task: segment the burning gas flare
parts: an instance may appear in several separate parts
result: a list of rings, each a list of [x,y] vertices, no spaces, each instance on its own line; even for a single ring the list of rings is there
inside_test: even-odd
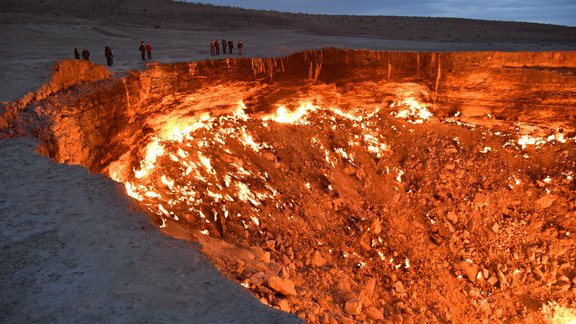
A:
[[[171,121],[153,137],[147,145],[138,169],[133,170],[128,179],[123,179],[127,193],[139,201],[152,213],[158,216],[158,226],[166,226],[166,221],[184,221],[195,224],[196,228],[206,234],[219,235],[208,231],[210,224],[221,222],[218,217],[241,217],[246,227],[249,223],[258,226],[263,221],[259,215],[263,202],[273,201],[282,193],[271,185],[267,175],[247,157],[255,154],[269,160],[275,160],[275,148],[252,134],[251,129],[268,129],[270,122],[300,126],[304,127],[313,123],[327,124],[332,131],[336,131],[339,123],[346,121],[356,130],[357,135],[347,143],[348,147],[361,145],[373,158],[380,158],[392,149],[379,132],[379,121],[382,117],[383,110],[377,107],[369,111],[360,110],[345,112],[338,108],[324,108],[305,101],[292,111],[281,105],[272,114],[248,116],[245,112],[246,106],[241,101],[232,114],[216,117],[205,114],[193,119],[182,121]],[[321,153],[328,167],[333,168],[339,163],[355,164],[354,155],[345,147],[334,147],[313,137],[310,144]],[[421,123],[432,115],[422,104],[410,98],[392,106],[402,109],[394,115],[413,123]],[[231,215],[228,211],[237,203],[246,204],[251,212],[242,214],[238,213]],[[312,191],[312,185],[306,182],[301,184]],[[286,202],[275,202],[280,210]]]

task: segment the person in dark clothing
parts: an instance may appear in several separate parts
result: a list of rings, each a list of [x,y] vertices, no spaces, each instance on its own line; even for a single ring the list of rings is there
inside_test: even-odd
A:
[[[218,40],[216,40],[215,43],[215,51],[216,55],[219,55],[220,53],[220,44]]]
[[[84,48],[82,52],[82,56],[84,60],[89,61],[90,55],[90,53],[88,49],[86,48]]]
[[[152,46],[150,42],[148,42],[146,46],[147,57],[149,61],[150,60],[152,59]]]
[[[238,51],[238,55],[241,56],[243,55],[243,44],[241,40],[239,40],[237,45]]]
[[[80,59],[80,53],[76,47],[74,50],[74,58],[78,60]]]
[[[225,39],[222,39],[223,49],[223,54],[226,54],[226,43]]]
[[[144,43],[144,41],[142,41],[139,47],[139,49],[141,53],[141,58],[142,60],[146,60],[145,53],[146,55],[146,47]]]
[[[213,39],[210,43],[210,55],[213,56],[215,55],[215,42]]]
[[[229,40],[227,44],[228,44],[229,52],[231,55],[233,52],[233,41],[231,40]]]
[[[113,58],[114,56],[111,48],[107,46],[105,48],[105,56],[107,61],[107,65],[110,66],[114,65],[113,64]]]

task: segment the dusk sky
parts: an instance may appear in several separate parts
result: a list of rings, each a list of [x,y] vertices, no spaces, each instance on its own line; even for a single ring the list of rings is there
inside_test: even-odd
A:
[[[196,1],[188,0],[188,2],[198,2],[246,8],[324,14],[380,15],[449,17],[494,20],[535,22],[572,26],[576,26],[576,0],[487,0],[483,1],[473,0],[437,0],[433,1],[419,0],[238,0],[234,1],[228,0],[212,0]]]

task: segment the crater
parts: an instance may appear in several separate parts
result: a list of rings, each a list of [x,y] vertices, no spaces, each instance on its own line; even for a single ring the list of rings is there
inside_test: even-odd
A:
[[[224,274],[244,286],[265,304],[294,314],[308,322],[384,321],[468,322],[482,320],[545,319],[546,309],[531,304],[573,307],[576,252],[574,248],[576,169],[576,54],[572,52],[491,52],[435,53],[384,52],[330,48],[277,58],[244,58],[169,64],[148,64],[146,71],[110,76],[104,67],[80,61],[60,61],[49,84],[17,102],[5,105],[0,121],[3,136],[32,135],[40,138],[40,151],[61,163],[79,164],[125,184],[127,191],[165,234],[202,243],[204,251]]]

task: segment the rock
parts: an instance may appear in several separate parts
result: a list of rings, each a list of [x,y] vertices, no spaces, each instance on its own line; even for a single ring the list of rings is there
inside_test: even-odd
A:
[[[350,166],[345,167],[343,170],[343,172],[347,175],[355,175],[357,171],[357,169],[352,166],[348,165]]]
[[[251,246],[249,249],[252,254],[254,255],[255,259],[255,260],[262,261],[265,259],[265,252],[261,247],[257,246]]]
[[[271,253],[269,252],[265,252],[261,260],[263,262],[267,264],[269,264],[271,261]]]
[[[275,161],[276,159],[275,155],[273,153],[269,152],[265,152],[263,155],[264,158],[269,161]]]
[[[265,243],[266,248],[270,250],[274,250],[275,249],[276,241],[277,240],[267,240]]]
[[[375,218],[372,222],[370,229],[371,232],[376,235],[380,234],[382,229],[380,220],[377,218]]]
[[[281,271],[280,269],[279,276],[284,279],[285,279],[290,277],[290,273],[288,268],[286,266],[282,266]]]
[[[358,180],[363,181],[366,177],[366,175],[363,169],[359,169],[356,173],[355,175]]]
[[[448,212],[446,216],[449,221],[453,224],[456,224],[458,222],[458,218],[457,214],[451,211],[449,212]]]
[[[564,276],[560,276],[557,281],[556,284],[561,291],[568,291],[571,287],[570,279],[568,277]]]
[[[345,302],[344,310],[347,314],[352,315],[359,315],[362,311],[362,302],[358,299],[351,299]]]
[[[545,195],[535,201],[537,207],[541,209],[545,209],[551,207],[554,202],[557,198],[556,196],[552,195]]]
[[[476,265],[470,262],[466,261],[462,261],[459,265],[460,269],[471,282],[475,282],[479,271],[479,267]]]
[[[490,198],[486,195],[482,193],[477,193],[479,194],[476,194],[473,201],[476,206],[480,208],[484,207],[484,206],[488,205],[489,199]]]
[[[396,281],[394,284],[394,290],[398,293],[403,293],[404,291],[404,287],[402,282],[400,281]]]
[[[281,294],[286,295],[296,295],[296,291],[294,285],[294,283],[289,279],[282,279],[278,277],[274,276],[268,279],[268,286],[273,290]]]
[[[443,167],[448,170],[451,171],[455,169],[455,165],[453,164],[447,164]]]
[[[496,318],[502,318],[503,312],[504,311],[500,308],[497,309],[493,312],[495,313],[493,313]]]
[[[496,233],[500,232],[499,231],[499,227],[498,223],[494,223],[492,227],[491,228],[492,231]]]
[[[490,285],[495,286],[498,281],[498,279],[494,276],[492,276],[487,280]]]
[[[383,312],[382,312],[375,307],[370,307],[366,309],[365,313],[368,318],[374,320],[383,320],[384,318]]]
[[[362,290],[364,294],[364,296],[368,299],[372,298],[376,284],[376,280],[375,278],[372,278],[368,279]],[[365,305],[367,301],[365,299],[364,301]]]
[[[366,250],[371,250],[371,238],[369,233],[367,232],[365,232],[360,236],[359,241],[360,246],[364,248]]]
[[[326,262],[325,258],[322,255],[320,251],[316,250],[312,255],[311,261],[311,265],[314,267],[320,267],[325,266]]]
[[[507,280],[503,272],[499,269],[497,271],[497,275],[500,286],[500,288],[503,288],[507,286]]]
[[[355,323],[353,319],[347,317],[343,317],[342,319],[341,317],[341,323],[344,324],[353,324]]]
[[[337,198],[332,201],[333,210],[334,209],[335,211],[339,211],[343,209],[344,204],[343,200],[341,198]]]
[[[288,312],[292,311],[289,303],[286,299],[281,299],[277,304],[277,305],[281,311]]]
[[[249,280],[252,285],[259,286],[263,284],[266,281],[267,277],[265,273],[261,271],[252,275],[249,279]]]

